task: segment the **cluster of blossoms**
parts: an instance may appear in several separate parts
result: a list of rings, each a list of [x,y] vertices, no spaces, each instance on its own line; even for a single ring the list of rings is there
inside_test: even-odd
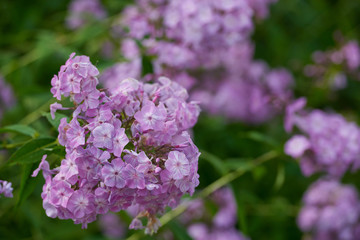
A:
[[[238,231],[235,227],[237,221],[236,216],[237,209],[235,200],[232,191],[228,188],[223,188],[213,193],[209,200],[215,204],[218,208],[218,210],[214,216],[210,212],[206,210],[205,201],[201,199],[196,199],[191,201],[188,208],[180,219],[187,226],[187,230],[190,236],[195,240],[220,240],[224,239],[231,240],[248,240],[248,238]]]
[[[303,134],[294,135],[285,145],[285,153],[295,158],[299,158],[302,171],[304,175],[308,176],[316,172],[323,171],[334,177],[341,177],[349,168],[356,169],[360,167],[360,130],[356,124],[352,122],[347,122],[345,118],[338,114],[334,114],[326,113],[320,110],[307,111],[303,109],[307,101],[303,98],[300,98],[292,104],[288,106],[286,114],[286,120],[285,124],[286,130],[290,132],[294,124]]]
[[[14,105],[15,100],[13,92],[11,88],[8,84],[6,84],[5,80],[0,75],[0,120],[2,119],[5,109],[10,107],[13,105]]]
[[[140,218],[148,217],[146,233],[156,232],[160,224],[156,217],[156,213],[162,213],[167,206],[176,207],[184,193],[193,194],[195,187],[199,184],[197,170],[199,151],[193,143],[187,130],[196,124],[200,109],[196,103],[187,101],[188,95],[184,88],[164,77],[159,78],[157,82],[145,84],[130,78],[122,80],[116,89],[112,89],[111,94],[97,88],[99,72],[86,56],[77,56],[73,53],[51,82],[53,96],[60,100],[62,96],[69,97],[75,106],[70,122],[65,118],[60,120],[58,142],[66,148],[66,156],[58,168],[51,170],[44,157],[34,175],[41,169],[46,180],[42,193],[43,205],[48,216],[63,219],[73,219],[76,224],[81,223],[85,227],[96,218],[97,214],[104,214],[110,211],[117,212],[128,208],[133,205],[138,205],[138,212],[130,227],[136,229],[143,228]],[[66,109],[59,102],[50,106],[53,116],[56,110]]]
[[[152,0],[148,1],[142,0],[137,0],[135,4],[127,7],[123,12],[118,26],[114,28],[113,34],[122,40],[133,39],[140,41],[144,49],[143,54],[151,56],[155,74],[168,76],[177,81],[177,75],[183,75],[184,70],[191,71],[201,68],[216,68],[220,66],[224,52],[230,52],[232,47],[243,42],[247,39],[252,31],[253,27],[252,17],[254,12],[247,0],[221,2],[208,0],[195,1],[191,0],[182,1],[178,0]],[[139,66],[133,66],[134,70],[139,69]],[[127,42],[121,44],[126,48]],[[119,64],[114,68],[120,68]],[[132,57],[128,60],[132,62]]]
[[[7,181],[1,180],[0,181],[0,196],[2,193],[5,197],[12,198],[13,196],[13,192],[12,194],[13,189],[12,187],[12,183]]]
[[[83,26],[88,22],[93,19],[100,20],[105,18],[106,17],[106,13],[102,5],[101,4],[100,0],[73,0],[70,5],[69,8],[69,12],[66,21],[67,27],[71,29],[77,29]]]
[[[293,136],[285,145],[285,153],[294,158],[300,158],[300,166],[304,175],[308,176],[317,172],[327,172],[327,179],[321,179],[311,185],[305,194],[303,201],[304,205],[299,214],[298,219],[299,228],[308,235],[312,239],[324,240],[333,239],[349,240],[356,239],[360,236],[360,203],[356,189],[350,186],[342,185],[339,181],[346,171],[350,170],[358,169],[360,165],[360,130],[356,124],[347,121],[342,115],[326,113],[320,110],[316,110],[308,111],[303,109],[306,104],[306,98],[300,98],[288,106],[286,110],[285,128],[289,133],[295,125],[302,133]]]
[[[320,85],[328,86],[332,89],[336,90],[341,89],[346,87],[348,79],[349,78],[357,80],[360,80],[360,73],[359,69],[360,65],[360,49],[359,45],[357,41],[353,40],[345,43],[340,43],[340,47],[338,49],[334,49],[322,52],[323,51],[318,51],[314,52],[312,57],[314,64],[307,65],[304,70],[304,74],[309,77],[316,79]]]
[[[359,238],[360,234],[360,227],[359,223],[360,217],[360,203],[356,189],[349,185],[343,185],[336,181],[332,180],[323,180],[321,179],[310,186],[303,199],[304,205],[299,214],[298,219],[298,224],[301,230],[309,234],[309,239],[326,240],[354,240]]]
[[[165,65],[170,68],[192,68],[202,66],[214,65],[214,51],[222,51],[237,43],[241,42],[248,37],[253,28],[252,17],[254,12],[246,0],[221,2],[217,1],[205,0],[196,1],[190,0],[183,1],[179,0],[173,0],[169,1],[165,0],[152,0],[148,1],[142,0],[138,0],[135,5],[127,7],[124,11],[120,24],[129,29],[125,36],[141,40],[149,35],[149,39],[143,43],[148,47],[148,51],[160,57],[154,61],[156,68],[161,68]],[[173,59],[172,56],[178,56]]]
[[[199,68],[212,69],[221,67],[226,60],[226,56],[232,52],[234,48],[241,47],[248,39],[253,29],[253,16],[258,13],[260,17],[265,17],[269,3],[275,1],[231,0],[225,1],[202,0],[198,1],[188,0],[184,1],[178,0],[152,0],[150,1],[138,0],[135,5],[130,6],[125,9],[120,20],[120,26],[114,30],[122,37],[127,37],[133,39],[141,40],[147,54],[156,56],[153,62],[155,74],[160,74],[165,73],[174,75],[180,73],[183,69],[194,70]]]
[[[161,0],[145,1],[139,0],[136,5],[130,6],[125,9],[120,23],[121,27],[115,29],[116,34],[124,39],[121,44],[122,51],[127,61],[119,63],[106,70],[100,80],[108,89],[119,83],[118,76],[141,78],[142,68],[142,55],[147,55],[153,67],[154,74],[145,76],[144,80],[152,79],[162,75],[169,77],[189,90],[192,99],[200,102],[205,110],[212,114],[224,115],[228,118],[251,123],[260,123],[266,121],[281,110],[286,102],[292,97],[291,88],[293,81],[291,74],[284,69],[271,69],[264,63],[253,59],[253,47],[248,40],[253,28],[253,20],[254,14],[259,17],[266,17],[268,5],[275,1],[249,1],[245,0],[220,2],[207,0],[197,1],[171,1]],[[139,48],[138,42],[142,42]]]
[[[285,69],[281,68],[274,69],[270,69],[265,62],[253,60],[253,47],[249,46],[235,49],[228,56],[227,71],[208,74],[203,76],[203,82],[206,83],[205,88],[200,86],[194,89],[192,97],[196,100],[201,101],[204,109],[213,114],[220,114],[236,120],[240,120],[249,123],[260,123],[266,121],[284,109],[287,102],[292,99],[292,87],[294,83],[292,75]],[[219,73],[223,77],[222,81],[218,81]],[[236,60],[241,59],[241,64]]]

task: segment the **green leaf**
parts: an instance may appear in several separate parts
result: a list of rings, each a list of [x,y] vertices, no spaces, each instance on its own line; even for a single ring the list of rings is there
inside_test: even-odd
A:
[[[11,125],[0,128],[0,133],[9,132],[13,132],[21,134],[32,137],[33,138],[37,137],[39,134],[36,130],[28,126],[19,124],[14,124],[16,125]]]
[[[39,178],[33,178],[31,177],[32,169],[34,164],[26,164],[22,166],[21,184],[20,182],[20,184],[19,193],[16,204],[16,208],[18,208],[30,195],[34,190],[38,181]]]
[[[247,219],[245,205],[242,197],[237,189],[237,187],[233,181],[231,184],[230,182],[230,187],[234,197],[237,204],[237,216],[238,220],[239,228],[244,234],[248,234]]]
[[[223,164],[224,164],[227,169],[231,170],[235,170],[241,168],[245,169],[250,167],[253,159],[249,158],[228,158],[230,159],[226,159]]]
[[[60,113],[55,113],[55,119],[52,119],[51,114],[49,113],[43,113],[42,115],[47,118],[47,119],[52,126],[56,129],[58,129],[58,128],[60,124],[60,120],[63,118],[67,118],[67,122],[69,119],[68,120],[68,116],[65,115]]]
[[[252,171],[253,176],[256,181],[259,181],[267,172],[266,168],[263,166],[259,166],[255,168]]]
[[[279,144],[276,140],[270,137],[259,132],[251,131],[246,134],[246,137],[252,140],[267,144],[274,147],[278,146]]]
[[[42,156],[48,151],[50,150],[51,151],[52,150],[47,148],[51,147],[51,146],[56,144],[54,138],[38,138],[40,139],[35,139],[28,142],[18,149],[10,158],[8,162],[8,163],[12,165],[18,163],[25,164],[32,163],[40,161]]]
[[[148,74],[154,73],[152,62],[151,58],[148,56],[144,55],[142,58],[142,76],[144,76]]]
[[[275,190],[279,190],[283,185],[285,180],[285,169],[283,164],[281,164],[278,166],[278,170],[275,182],[274,187]]]
[[[53,149],[52,147],[51,153],[61,157],[63,159],[66,154],[65,147],[60,145],[57,146],[56,145]]]
[[[221,175],[223,175],[227,173],[228,171],[225,164],[224,163],[221,159],[214,155],[205,151],[206,150],[201,149],[200,151],[201,153],[200,158],[204,159],[205,160],[212,164],[215,169],[218,170]]]
[[[168,223],[169,228],[170,228],[172,233],[173,233],[176,240],[192,240],[192,239],[188,234],[186,229],[181,225],[177,222],[176,221],[172,221]]]

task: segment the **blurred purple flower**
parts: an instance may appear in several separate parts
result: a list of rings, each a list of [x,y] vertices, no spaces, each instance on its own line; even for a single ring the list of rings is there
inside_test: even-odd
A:
[[[106,13],[104,9],[99,0],[72,0],[72,1],[69,7],[69,12],[66,21],[67,26],[71,29],[75,29],[79,28],[83,26],[91,20],[93,19],[100,20],[105,18],[107,14]]]
[[[355,123],[347,122],[345,118],[338,114],[332,114],[326,113],[320,110],[315,110],[309,111],[300,109],[305,105],[304,99],[299,99],[294,104],[290,104],[286,115],[285,126],[289,131],[292,125],[297,126],[303,135],[294,135],[285,145],[285,153],[295,158],[299,158],[301,167],[304,175],[308,176],[316,172],[324,171],[332,176],[341,177],[348,169],[358,169],[360,166],[360,129]]]
[[[303,198],[304,205],[300,211],[298,218],[298,224],[301,230],[311,235],[313,239],[326,239],[330,240],[334,239],[357,239],[356,231],[359,221],[360,214],[358,193],[355,188],[349,185],[342,185],[338,182],[334,180],[330,180],[320,179],[309,187]]]

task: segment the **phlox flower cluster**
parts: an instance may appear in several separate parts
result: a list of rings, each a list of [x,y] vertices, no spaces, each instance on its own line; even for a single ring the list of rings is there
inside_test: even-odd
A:
[[[136,40],[141,43],[143,49],[142,53],[151,57],[151,61],[156,75],[164,75],[170,77],[176,82],[179,75],[185,75],[184,70],[195,70],[199,68],[217,68],[221,63],[220,53],[227,51],[234,45],[243,42],[247,39],[253,28],[252,18],[254,13],[247,0],[221,2],[209,0],[202,0],[198,1],[188,0],[184,1],[176,0],[152,0],[148,1],[138,0],[134,4],[125,8],[121,15],[118,26],[114,27],[112,34],[122,42],[122,48],[129,48],[129,39]],[[135,74],[126,77],[137,77],[141,72],[141,64],[136,59],[140,56],[130,56],[123,54],[129,60],[112,67],[122,72],[126,69],[132,69],[124,73],[128,74]],[[184,78],[184,76],[179,76],[179,78]],[[112,80],[106,80],[108,83]]]
[[[253,20],[254,14],[259,14],[259,17],[265,17],[267,14],[268,5],[274,1],[261,0],[255,1],[251,0],[229,0],[225,1],[205,0],[194,1],[190,0],[183,1],[179,0],[139,0],[133,5],[129,6],[124,10],[118,27],[114,28],[114,32],[121,38],[125,37],[140,40],[145,49],[145,53],[156,57],[153,60],[154,70],[156,74],[161,74],[165,72],[173,75],[177,72],[186,69],[192,70],[200,68],[211,69],[220,67],[223,62],[223,58],[233,51],[235,47],[240,45],[248,39],[254,27]]]
[[[63,219],[73,219],[76,224],[81,223],[85,227],[96,218],[97,214],[104,214],[110,211],[117,212],[128,208],[133,205],[138,205],[138,212],[130,227],[136,229],[143,228],[141,220],[145,216],[148,220],[145,232],[150,233],[156,232],[160,224],[156,217],[157,213],[162,213],[167,206],[173,207],[177,206],[182,196],[187,193],[192,194],[199,181],[197,171],[199,152],[186,131],[196,123],[199,113],[199,106],[194,102],[188,102],[187,90],[163,76],[154,83],[143,83],[131,78],[124,79],[110,94],[103,90],[97,90],[99,72],[86,56],[77,56],[73,53],[51,82],[53,96],[59,100],[63,97],[69,97],[74,104],[72,117],[68,122],[65,117],[60,121],[58,141],[66,150],[66,156],[58,168],[51,170],[44,157],[34,177],[41,168],[46,181],[42,192],[43,204],[48,216]],[[53,116],[56,110],[70,109],[56,103],[50,106]]]
[[[249,239],[236,229],[237,216],[236,218],[237,206],[232,191],[228,188],[222,188],[213,193],[209,200],[215,204],[218,208],[218,210],[214,216],[206,209],[204,200],[200,199],[192,200],[189,204],[189,206],[183,215],[181,215],[180,220],[187,226],[187,230],[190,236],[195,240],[220,240],[224,239],[231,240],[245,240]]]
[[[150,40],[144,43],[148,47],[150,52],[158,56],[158,59],[154,61],[156,68],[160,68],[164,65],[177,68],[192,68],[202,66],[212,65],[212,50],[218,48],[225,49],[247,38],[253,29],[253,25],[252,21],[253,11],[249,4],[246,0],[221,2],[217,1],[205,0],[196,1],[190,0],[173,0],[169,1],[165,0],[160,1],[156,0],[138,0],[135,5],[130,6],[125,9],[120,24],[129,30],[125,35],[129,37],[141,40],[148,36]]]
[[[232,119],[254,124],[266,121],[283,110],[287,102],[292,99],[292,87],[294,83],[292,75],[285,68],[280,68],[270,69],[264,61],[253,60],[253,47],[249,44],[240,48],[236,48],[227,54],[226,65],[227,69],[209,73],[201,76],[204,87],[200,86],[194,88],[192,97],[196,100],[201,101],[204,109],[213,114],[220,114]],[[218,80],[221,76],[221,81]]]
[[[72,0],[69,6],[69,10],[68,15],[66,19],[66,24],[68,28],[73,29],[77,29],[84,26],[87,23],[91,20],[100,20],[105,18],[107,14],[102,5],[100,1],[101,0]]]
[[[13,189],[12,187],[12,183],[7,181],[1,180],[0,181],[0,196],[2,193],[5,197],[12,198],[13,196],[13,192],[12,194]]]
[[[334,177],[341,177],[347,170],[359,168],[360,152],[360,131],[358,126],[352,122],[348,122],[342,115],[326,113],[320,110],[305,111],[303,108],[307,102],[304,98],[300,98],[292,104],[288,106],[286,116],[285,129],[290,132],[293,126],[297,126],[301,133],[293,136],[285,145],[285,153],[295,158],[299,158],[302,171],[304,175],[308,176],[316,172],[325,172]]]
[[[143,56],[146,56],[153,68],[154,73],[143,77],[145,81],[162,75],[169,77],[189,90],[191,98],[199,101],[207,112],[225,116],[230,119],[238,120],[250,123],[260,123],[269,119],[283,109],[283,105],[291,96],[292,76],[284,69],[271,69],[263,62],[253,60],[253,47],[248,40],[254,26],[253,21],[254,16],[260,18],[266,17],[269,4],[276,1],[249,1],[245,0],[235,1],[220,1],[204,0],[198,1],[158,0],[146,1],[140,0],[124,9],[119,25],[115,28],[113,34],[121,39],[121,49],[127,61],[116,64],[106,70],[100,80],[106,87],[111,88],[118,83],[119,75],[126,77],[141,78],[143,67]]]
[[[315,63],[308,65],[304,68],[304,74],[309,77],[316,79],[318,84],[327,86],[334,90],[342,89],[347,86],[348,79],[360,80],[360,48],[358,42],[354,40],[346,42],[343,40],[338,44],[341,45],[337,48],[324,51],[318,51],[314,52],[312,58]]]
[[[303,201],[304,205],[300,211],[298,218],[298,224],[301,230],[305,232],[309,235],[306,239],[329,240],[347,240],[358,239],[360,236],[360,227],[359,222],[360,213],[359,208],[360,204],[357,191],[352,185],[343,185],[334,180],[330,180],[320,179],[312,185],[310,187],[305,194]]]
[[[0,76],[0,120],[1,120],[6,109],[10,108],[13,104],[14,105],[15,100],[13,92],[11,88],[5,81],[1,75]]]

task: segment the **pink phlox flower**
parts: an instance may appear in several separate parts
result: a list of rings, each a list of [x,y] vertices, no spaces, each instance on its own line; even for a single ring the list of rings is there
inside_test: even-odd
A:
[[[93,157],[99,164],[103,164],[107,162],[107,160],[111,157],[109,152],[107,151],[103,151],[93,146],[92,146],[87,149],[88,153],[88,157]]]
[[[286,142],[285,147],[285,152],[286,154],[295,158],[298,158],[302,156],[306,150],[310,149],[311,145],[309,141],[305,136],[301,135],[296,135],[294,136]]]
[[[77,56],[72,60],[71,67],[70,65],[71,70],[80,76],[84,78],[86,78],[89,76],[96,77],[99,73],[98,69],[93,65],[91,63],[89,57],[85,56]]]
[[[56,206],[59,205],[65,208],[70,197],[74,191],[71,187],[72,186],[68,183],[64,181],[59,181],[51,188],[50,201],[51,203]]]
[[[128,96],[125,103],[126,103],[124,107],[125,114],[128,116],[134,116],[134,115],[138,110],[139,112],[140,106],[140,101],[137,100],[133,98]]]
[[[75,148],[77,147],[85,144],[85,136],[84,129],[82,128],[77,120],[78,119],[74,119],[69,123],[68,127],[70,128],[66,131],[66,136],[67,140],[66,145],[68,147]]]
[[[102,105],[99,110],[95,112],[95,111],[89,109],[86,113],[88,117],[93,117],[88,120],[89,124],[86,127],[91,131],[98,126],[106,122],[109,122],[114,116],[111,110],[110,106],[106,105]]]
[[[68,125],[67,121],[66,117],[65,117],[61,119],[60,122],[58,129],[59,134],[58,138],[59,142],[62,146],[65,146],[67,142],[67,140],[66,133],[69,128],[69,123]]]
[[[200,109],[198,105],[197,104],[182,102],[179,101],[176,113],[176,119],[179,126],[179,129],[183,130],[188,129],[194,126],[200,113]]]
[[[93,190],[98,185],[99,181],[98,179],[90,179],[90,180],[83,178],[85,179],[82,179],[79,183],[79,188],[86,193],[94,193]]]
[[[184,193],[188,191],[191,187],[191,181],[186,177],[175,181],[175,186],[177,186],[180,190],[180,191]]]
[[[172,121],[166,121],[163,128],[162,127],[161,131],[152,132],[151,135],[156,141],[159,145],[165,144],[171,141],[172,137],[177,134],[179,130],[178,128],[175,120],[170,120]]]
[[[98,174],[99,169],[100,171],[101,166],[94,158],[90,157],[80,157],[75,160],[75,161],[77,165],[80,177],[89,181],[93,181],[93,180],[98,178],[101,176],[97,176]]]
[[[306,99],[304,98],[300,98],[288,106],[287,105],[285,116],[285,129],[287,132],[291,132],[293,125],[295,124],[296,118],[295,114],[300,110],[304,108],[306,104]]]
[[[124,172],[125,164],[122,159],[118,158],[116,158],[109,164],[104,165],[104,166],[101,171],[104,181],[105,185],[111,187],[123,188],[126,184],[125,179],[126,181],[126,179],[123,172]]]
[[[101,196],[95,196],[95,203],[96,213],[99,214],[104,214],[108,212],[109,210],[109,205],[108,196],[104,195],[99,195]]]
[[[143,229],[144,227],[142,223],[138,218],[134,218],[131,223],[129,227],[129,229],[133,229],[137,230],[139,229]]]
[[[114,130],[114,126],[112,124],[108,123],[103,123],[94,129],[92,132],[93,138],[94,136],[93,142],[94,146],[101,148],[104,147],[108,149],[112,149],[113,147]]]
[[[43,175],[46,180],[47,175],[48,176],[52,176],[51,175],[56,173],[56,171],[54,170],[50,170],[50,167],[48,162],[46,161],[47,155],[43,155],[43,156],[39,165],[37,169],[34,170],[31,176],[34,177],[36,177],[41,169],[43,171]]]
[[[69,72],[65,72],[65,73],[61,75],[60,79],[61,85],[61,90],[65,93],[74,93],[72,94],[80,93],[81,87],[80,83],[81,85],[82,78],[73,73]]]
[[[112,191],[109,198],[110,204],[110,210],[114,212],[117,212],[123,209],[126,209],[132,205],[134,200],[135,189],[123,189],[125,190],[120,190]]]
[[[54,75],[54,76],[51,81],[52,89],[51,87],[51,92],[53,95],[57,100],[61,100],[61,83],[57,75]]]
[[[80,114],[82,109],[82,107],[80,104],[78,107],[77,106],[75,110],[72,115],[72,116],[75,120],[76,117],[77,119]]]
[[[152,162],[151,161],[147,156],[144,151],[141,151],[136,157],[136,163],[132,165],[137,168],[136,169],[136,170],[145,174],[150,170],[153,168]]]
[[[115,136],[113,139],[113,152],[116,157],[120,157],[122,152],[124,148],[129,142],[129,140],[126,134],[125,133],[125,128],[117,128],[115,131]]]
[[[83,96],[83,103],[81,104],[82,108],[82,111],[86,111],[88,109],[94,109],[98,107],[99,106],[99,102],[100,92],[96,89],[89,93],[85,93]]]
[[[56,102],[56,103],[51,104],[50,107],[50,111],[52,119],[55,119],[55,112],[58,110],[66,110],[70,108],[66,108],[62,107],[62,105]]]
[[[149,183],[150,184],[146,184],[146,189],[150,191],[155,190],[160,188],[160,185],[159,184]]]
[[[127,164],[123,172],[124,176],[125,180],[126,178],[126,183],[128,187],[133,188],[144,189],[145,187],[145,181],[143,173],[140,172],[135,169],[131,164]]]
[[[139,154],[139,153],[135,152],[137,151],[125,149],[124,150],[123,152],[126,153],[123,158],[125,162],[134,166],[135,167],[139,164],[137,158]]]
[[[99,83],[98,79],[96,78],[98,77],[90,76],[84,80],[84,81],[82,85],[82,91],[85,92],[91,92],[97,89],[96,88],[96,87]]]
[[[50,175],[45,178],[45,184],[43,185],[42,192],[41,196],[43,200],[45,200],[49,199],[51,191],[51,189],[52,179]]]
[[[142,84],[139,83],[139,81],[133,78],[126,78],[120,82],[119,87],[120,88],[116,89],[120,91],[117,91],[125,95],[129,95],[138,93],[142,91]]]
[[[83,218],[85,215],[90,214],[94,211],[95,208],[94,203],[94,197],[91,193],[86,193],[80,190],[74,192],[68,200],[66,208],[71,211],[74,217],[78,219]]]
[[[60,168],[60,172],[62,176],[62,173],[65,177],[66,178],[61,180],[70,180],[74,176],[75,176],[79,173],[77,164],[76,164],[75,160],[74,160],[70,158],[65,158],[67,159],[62,160]]]
[[[47,200],[44,200],[43,203],[43,207],[45,210],[47,216],[51,218],[56,218],[58,215],[58,211],[56,207]]]
[[[161,130],[164,125],[164,122],[166,118],[166,111],[163,106],[164,105],[159,105],[157,108],[155,105],[152,101],[145,101],[143,106],[141,110],[134,115],[135,119],[139,122],[142,131],[150,130],[152,129],[157,130]]]
[[[11,182],[0,180],[0,194],[4,194],[5,197],[12,198],[13,196],[12,190],[13,192],[12,184]]]

